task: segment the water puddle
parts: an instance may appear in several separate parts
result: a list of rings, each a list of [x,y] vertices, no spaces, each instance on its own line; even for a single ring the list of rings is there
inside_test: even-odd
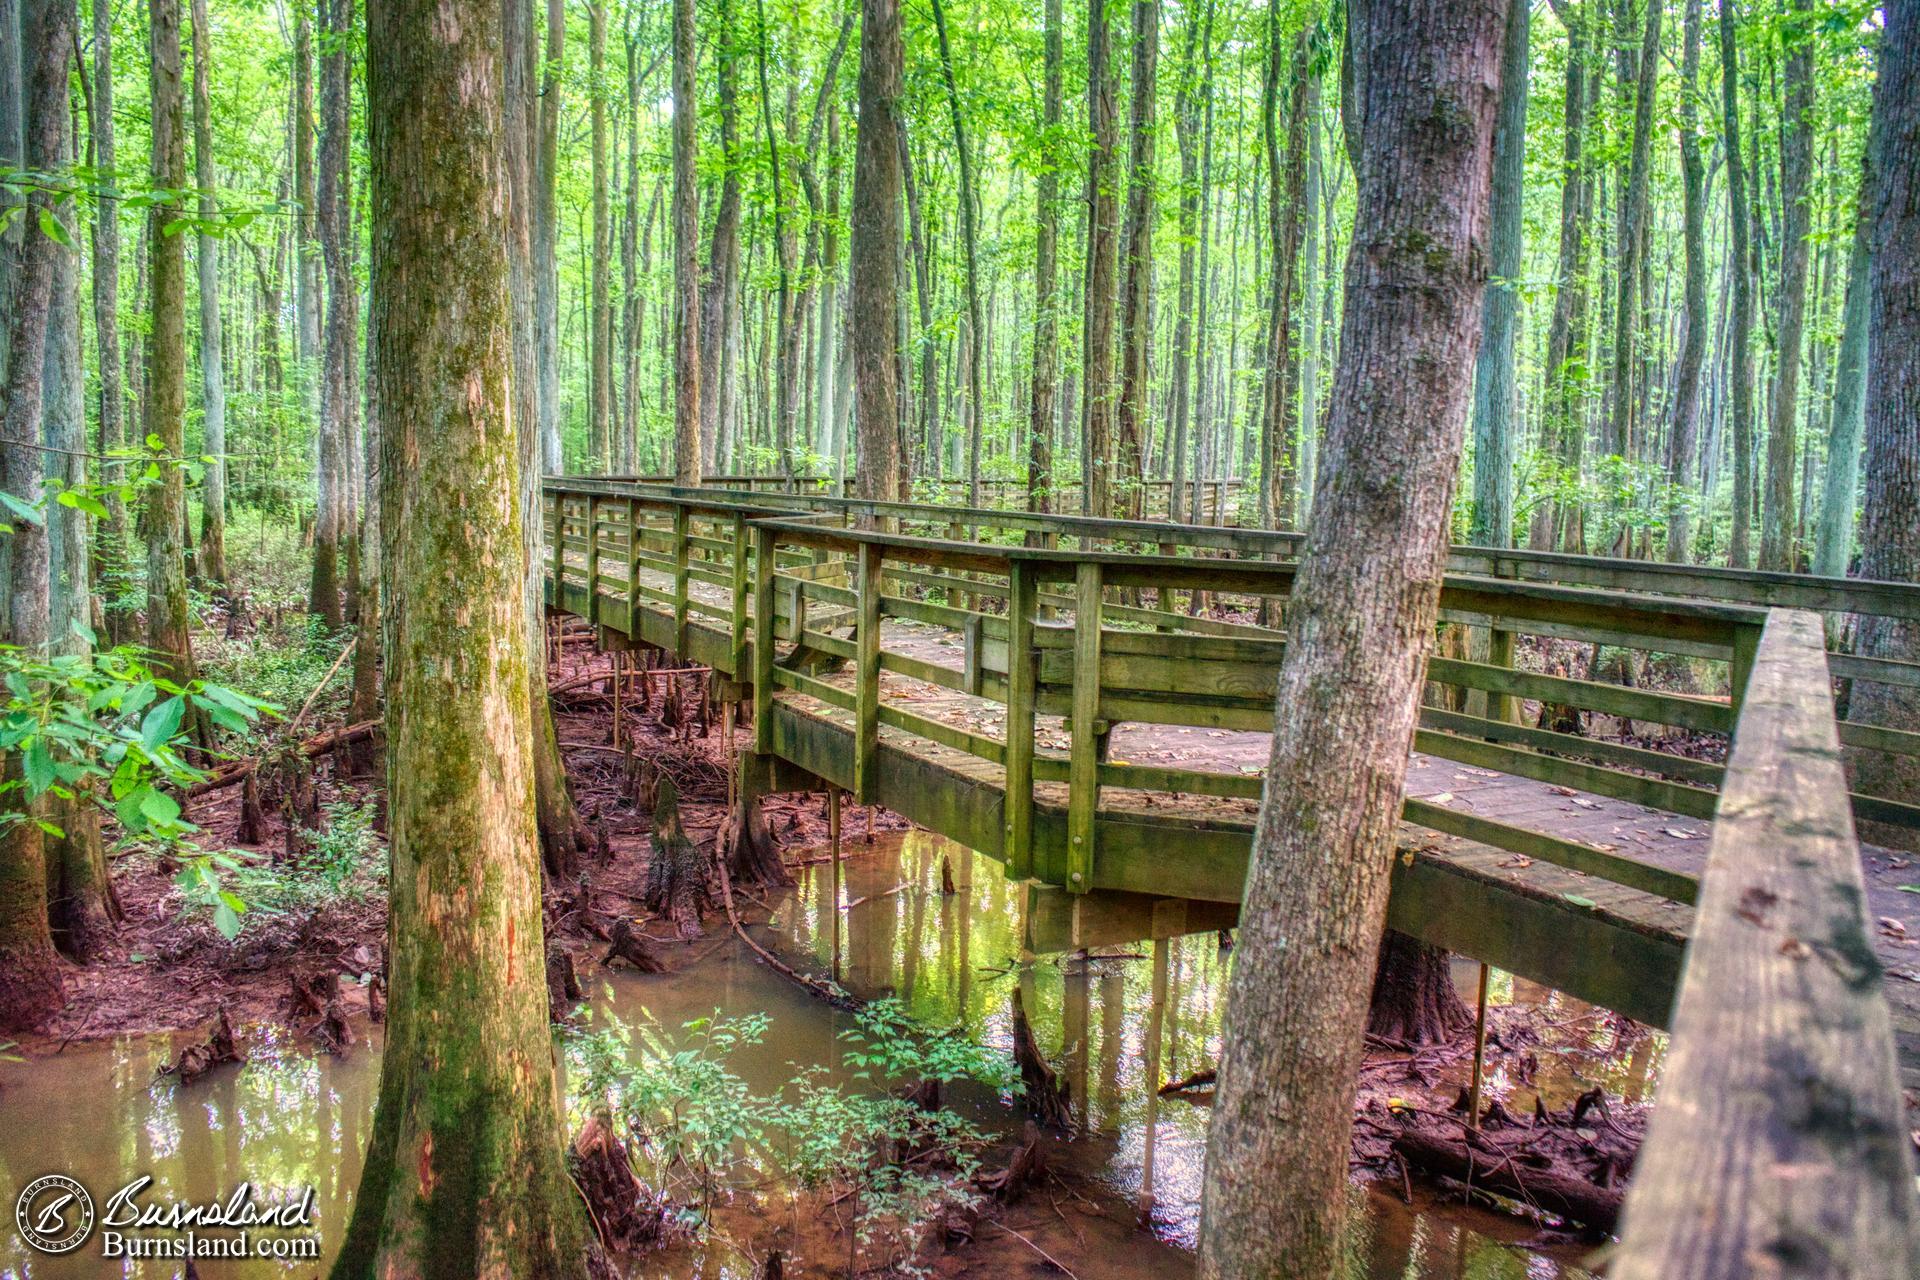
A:
[[[1091,958],[1023,953],[1026,890],[1001,876],[999,864],[920,833],[850,847],[839,892],[841,978],[860,995],[894,994],[924,1023],[963,1030],[1002,1050],[1011,1047],[1011,996],[1017,988],[1045,1052],[1063,1071],[1084,1136],[1063,1157],[1128,1203],[1151,1199],[1152,1239],[1135,1232],[1120,1213],[1085,1218],[1090,1237],[1074,1262],[1082,1278],[1180,1274],[1196,1234],[1208,1111],[1203,1104],[1149,1096],[1149,1044],[1156,967],[1164,966],[1159,1079],[1177,1079],[1216,1062],[1229,959],[1211,932],[1154,942],[1097,946]],[[248,1061],[184,1088],[156,1074],[173,1050],[169,1036],[131,1037],[22,1063],[0,1063],[0,1186],[17,1187],[45,1172],[69,1173],[100,1197],[140,1174],[152,1174],[156,1196],[196,1201],[224,1198],[243,1179],[263,1188],[314,1185],[319,1237],[328,1256],[342,1238],[378,1083],[378,1028],[342,1059],[316,1055],[282,1028],[256,1028],[247,1037]],[[587,993],[597,1019],[613,1013],[633,1028],[635,1053],[671,1053],[691,1041],[684,1024],[716,1013],[765,1013],[769,1034],[732,1052],[727,1066],[755,1091],[776,1092],[803,1068],[826,1065],[829,1077],[846,1083],[841,1034],[852,1021],[769,970],[718,929],[701,960],[676,976],[595,975]],[[1354,1187],[1353,1276],[1358,1280],[1492,1280],[1581,1276],[1577,1250],[1521,1248],[1531,1229],[1491,1214]],[[1532,1085],[1555,1100],[1601,1081],[1632,1097],[1656,1072],[1658,1052],[1646,1040],[1609,1058],[1605,1033],[1574,1003],[1502,977],[1494,988],[1498,999],[1564,1002],[1566,1036],[1593,1049],[1575,1070],[1552,1058]],[[791,892],[769,900],[777,950],[824,973],[833,965],[832,867],[816,861]],[[103,1262],[91,1245],[61,1259],[34,1253],[11,1229],[0,1233],[0,1276],[52,1280],[78,1276],[177,1277],[178,1261]],[[647,1276],[739,1275],[739,1257],[714,1247],[652,1256],[643,1265]],[[324,1274],[324,1262],[201,1262],[202,1276],[243,1278]],[[1002,1097],[962,1092],[948,1104],[997,1130],[1018,1122]],[[1531,1089],[1496,1076],[1490,1087],[1529,1096]]]

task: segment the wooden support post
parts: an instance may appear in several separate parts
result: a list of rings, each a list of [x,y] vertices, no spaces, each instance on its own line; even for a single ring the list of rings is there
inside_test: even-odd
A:
[[[959,570],[952,570],[953,585],[949,587],[949,603],[951,607],[964,610],[970,609],[972,605],[971,594],[963,589],[965,574]],[[947,529],[948,540],[957,541],[964,540],[964,527],[958,522],[949,522]]]
[[[1033,563],[1017,559],[1010,564],[1007,627],[1007,713],[1005,725],[1005,857],[1011,879],[1024,879],[1032,877],[1033,773],[1035,718],[1035,671],[1033,641],[1034,614],[1037,594]]]
[[[731,573],[731,597],[729,627],[730,676],[738,681],[745,673],[745,649],[747,632],[748,604],[750,594],[749,563],[750,558],[748,529],[745,516],[737,513],[733,516],[733,543]]]
[[[973,696],[981,696],[982,689],[984,633],[985,616],[981,614],[970,614],[965,620],[962,627],[963,645],[963,661],[962,676],[963,692]]]
[[[828,790],[828,811],[831,864],[831,894],[829,907],[832,939],[832,978],[835,983],[841,982],[842,966],[842,910],[841,906],[843,877],[841,836],[842,828],[842,813],[841,794],[838,788],[830,786]]]
[[[774,586],[775,544],[773,530],[761,528],[754,531],[755,551],[753,569],[753,618],[754,644],[753,663],[754,750],[765,755],[773,750],[772,717],[774,655]]]
[[[684,661],[688,657],[686,633],[688,610],[690,516],[686,506],[678,505],[673,509],[674,567],[673,594],[674,626],[674,645],[676,656]]]
[[[1490,968],[1484,961],[1479,963],[1474,1053],[1471,1072],[1467,1122],[1468,1130],[1477,1131],[1479,1127],[1480,1105],[1484,1074],[1484,1063]]]
[[[1082,562],[1077,566],[1074,632],[1067,866],[1067,889],[1083,894],[1092,887],[1096,815],[1099,795],[1097,725],[1100,691],[1102,572],[1099,562]]]
[[[598,521],[600,504],[598,497],[589,497],[587,501],[586,536],[587,621],[598,622],[598,589],[600,550],[599,525]]]
[[[1156,589],[1156,609],[1169,615],[1165,621],[1156,624],[1156,630],[1163,633],[1177,631],[1179,626],[1177,615],[1174,611],[1173,590],[1165,585]],[[1163,541],[1158,544],[1158,553],[1165,557],[1173,557],[1176,553],[1176,544],[1169,541]]]
[[[566,498],[564,494],[556,494],[550,529],[550,550],[552,566],[552,589],[550,602],[555,609],[564,609],[564,573],[565,561],[564,552],[565,510]]]
[[[883,547],[873,543],[860,544],[857,577],[858,600],[855,627],[856,721],[854,739],[854,791],[856,803],[871,804],[874,792],[874,769],[878,740],[879,672]]]
[[[1735,628],[1729,666],[1730,702],[1733,713],[1737,718],[1744,704],[1747,686],[1752,674],[1762,635],[1762,627],[1742,625]]]

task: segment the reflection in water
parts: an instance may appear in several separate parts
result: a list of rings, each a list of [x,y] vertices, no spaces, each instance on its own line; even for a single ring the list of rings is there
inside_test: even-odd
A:
[[[847,985],[864,995],[893,991],[929,1026],[959,1028],[1005,1050],[1011,1047],[1010,994],[1018,986],[1043,1049],[1070,1085],[1075,1118],[1086,1134],[1063,1158],[1150,1212],[1153,1230],[1165,1240],[1190,1246],[1196,1234],[1208,1110],[1183,1099],[1155,1099],[1148,1082],[1179,1078],[1217,1062],[1229,960],[1212,933],[1095,948],[1091,954],[1035,957],[1021,948],[1028,890],[1003,878],[998,863],[917,832],[901,840],[852,847],[840,896],[842,967]],[[253,1034],[246,1063],[185,1088],[155,1075],[173,1050],[170,1037],[135,1037],[26,1063],[0,1064],[0,1199],[39,1173],[76,1175],[100,1199],[139,1174],[152,1173],[159,1198],[203,1201],[226,1196],[243,1179],[264,1190],[314,1184],[322,1245],[329,1257],[343,1235],[378,1082],[378,1034],[343,1058],[314,1057],[283,1028]],[[590,985],[589,999],[634,1027],[636,1052],[661,1054],[683,1047],[682,1023],[717,1011],[767,1013],[772,1034],[730,1056],[728,1065],[754,1090],[773,1093],[805,1067],[825,1063],[842,1080],[839,1035],[849,1020],[756,962],[745,949],[726,939],[687,973],[650,977],[600,974]],[[1581,1275],[1556,1258],[1511,1246],[1524,1232],[1502,1219],[1452,1208],[1437,1212],[1354,1187],[1353,1276],[1374,1280],[1493,1280]],[[831,967],[835,917],[830,864],[818,863],[789,895],[774,901],[772,932],[780,949]],[[178,1262],[104,1264],[93,1245],[58,1260],[31,1253],[11,1230],[0,1231],[0,1278],[176,1277]],[[1164,1274],[1172,1254],[1117,1248],[1080,1262],[1083,1277]],[[1603,1062],[1609,1088],[1628,1091],[1651,1075],[1660,1049],[1644,1037]],[[722,1275],[738,1260],[713,1252],[655,1257],[646,1274]],[[202,1265],[207,1278],[321,1275],[324,1264],[257,1262]],[[1568,1003],[1565,1032],[1606,1048],[1611,1032]],[[995,1126],[1013,1120],[1003,1098],[954,1099]],[[1564,999],[1511,983],[1497,991],[1503,1000]],[[941,892],[944,859],[956,892]]]

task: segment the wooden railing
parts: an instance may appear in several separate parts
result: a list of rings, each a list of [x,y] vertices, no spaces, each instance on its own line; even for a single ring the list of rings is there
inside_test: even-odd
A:
[[[1810,612],[1779,610],[1769,616],[1754,662],[1725,775],[1657,1107],[1629,1189],[1622,1243],[1608,1271],[1617,1280],[1703,1280],[1752,1276],[1909,1277],[1920,1275],[1920,1205],[1916,1205],[1912,1151],[1880,965],[1876,957],[1835,725],[1826,696],[1829,682],[1820,618]]]

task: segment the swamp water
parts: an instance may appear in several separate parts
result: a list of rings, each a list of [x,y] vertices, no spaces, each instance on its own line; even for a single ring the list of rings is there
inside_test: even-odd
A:
[[[1068,1082],[1083,1138],[1060,1149],[1055,1161],[1109,1189],[1104,1218],[1078,1215],[1084,1245],[1067,1260],[1081,1280],[1188,1274],[1197,1225],[1208,1109],[1187,1100],[1149,1098],[1147,1049],[1157,968],[1164,967],[1159,1078],[1174,1081],[1216,1062],[1229,959],[1210,932],[1171,940],[1158,958],[1153,942],[1097,947],[1091,960],[1045,955],[1020,964],[1024,890],[1001,876],[999,864],[922,833],[848,846],[840,895],[842,980],[863,997],[892,993],[926,1026],[962,1029],[985,1044],[1010,1052],[1016,987],[1042,1047]],[[243,1035],[248,1060],[184,1088],[156,1074],[173,1052],[172,1036],[131,1037],[20,1063],[0,1063],[0,1187],[17,1188],[45,1172],[69,1173],[92,1191],[96,1202],[142,1173],[153,1176],[152,1202],[222,1200],[243,1180],[263,1190],[313,1185],[318,1236],[326,1259],[342,1238],[378,1087],[378,1028],[340,1059],[319,1054],[282,1027],[259,1027]],[[715,1014],[766,1013],[766,1036],[733,1050],[726,1065],[754,1090],[777,1091],[804,1067],[826,1066],[828,1079],[851,1083],[841,1034],[853,1021],[759,963],[732,935],[711,921],[706,953],[675,975],[594,974],[587,997],[597,1017],[611,1013],[633,1027],[635,1052],[668,1054],[692,1042],[683,1024]],[[1526,1225],[1482,1212],[1353,1187],[1353,1280],[1544,1280],[1580,1276],[1577,1249],[1525,1250]],[[800,967],[826,973],[832,960],[832,866],[823,860],[804,867],[798,888],[769,901],[775,950]],[[179,1261],[104,1261],[94,1240],[64,1258],[39,1255],[11,1229],[0,1232],[0,1278],[177,1277]],[[732,1249],[683,1247],[640,1259],[635,1275],[743,1277],[751,1270]],[[323,1276],[325,1261],[200,1261],[204,1277]],[[1012,1129],[1018,1118],[1005,1099],[956,1089],[948,1104],[993,1130]],[[1645,1059],[1597,1062],[1581,1076],[1630,1090],[1650,1069]],[[1135,1231],[1128,1221],[1151,1176],[1151,1234]],[[992,1266],[975,1274],[1047,1274],[1037,1255],[1014,1252],[1018,1271]],[[1047,1213],[1058,1187],[1030,1192],[1025,1221]],[[1496,993],[1527,1000],[1525,983],[1500,983]],[[942,893],[943,859],[958,891]]]

